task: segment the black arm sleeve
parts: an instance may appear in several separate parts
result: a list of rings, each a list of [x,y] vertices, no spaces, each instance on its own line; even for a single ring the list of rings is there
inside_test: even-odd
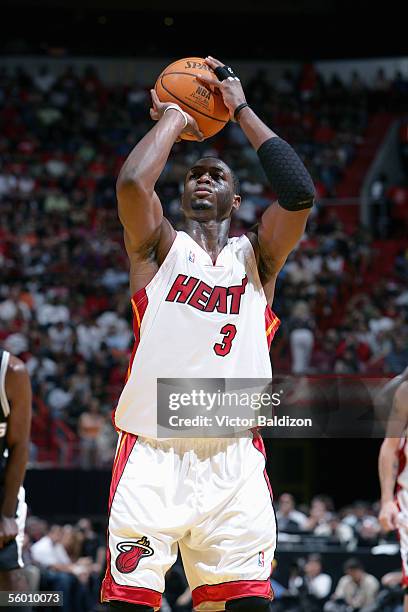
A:
[[[292,147],[284,140],[278,137],[272,137],[261,145],[257,152],[264,171],[271,185],[277,196],[280,205],[287,210],[293,211],[297,211],[312,207],[315,195],[314,185],[310,175],[303,163]]]

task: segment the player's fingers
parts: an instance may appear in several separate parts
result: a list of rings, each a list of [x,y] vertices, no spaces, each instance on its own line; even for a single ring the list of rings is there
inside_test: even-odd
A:
[[[192,123],[190,122],[187,128],[183,131],[184,133],[192,135],[200,142],[204,140],[204,136],[202,132],[200,130],[196,122]]]
[[[160,101],[156,92],[154,89],[151,89],[150,91],[152,99],[153,104],[156,108],[159,103],[160,105]]]
[[[224,63],[217,59],[212,57],[213,56],[207,56],[205,59],[206,63],[212,67],[212,68],[216,68],[224,65]]]
[[[382,515],[379,517],[379,521],[382,529],[386,532],[390,530],[390,526],[389,524],[388,517],[384,515]]]
[[[201,75],[203,76],[196,76],[196,79],[202,84],[208,88],[208,86],[213,86],[219,88],[221,83],[222,82],[217,79],[206,75]]]
[[[193,129],[195,134],[201,139],[204,139],[204,136],[199,127],[197,122],[194,118],[190,116],[189,127]]]

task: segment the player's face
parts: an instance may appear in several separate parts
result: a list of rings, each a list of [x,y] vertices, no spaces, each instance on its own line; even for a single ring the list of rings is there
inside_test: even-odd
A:
[[[198,161],[189,171],[186,176],[184,192],[182,196],[182,209],[186,217],[200,221],[206,221],[211,219],[220,221],[231,216],[233,210],[239,207],[241,197],[234,193],[234,181],[230,170],[224,162],[215,158],[205,158]]]

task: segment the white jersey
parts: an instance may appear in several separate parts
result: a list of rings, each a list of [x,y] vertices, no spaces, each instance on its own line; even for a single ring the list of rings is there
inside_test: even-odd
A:
[[[260,281],[254,252],[250,242],[246,236],[230,238],[213,265],[210,255],[185,232],[179,231],[165,260],[149,284],[133,296],[132,302],[135,343],[129,368],[127,381],[120,397],[114,418],[116,427],[127,432],[152,438],[157,438],[157,378],[271,378],[272,374],[269,352],[270,343],[280,322],[269,307]]]

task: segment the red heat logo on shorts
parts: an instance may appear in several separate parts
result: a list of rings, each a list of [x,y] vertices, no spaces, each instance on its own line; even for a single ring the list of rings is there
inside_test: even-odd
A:
[[[143,557],[152,556],[154,552],[150,545],[149,540],[144,536],[135,542],[123,541],[125,542],[119,542],[116,547],[120,553],[116,559],[116,567],[119,572],[126,574],[132,572],[137,568],[141,558]]]

